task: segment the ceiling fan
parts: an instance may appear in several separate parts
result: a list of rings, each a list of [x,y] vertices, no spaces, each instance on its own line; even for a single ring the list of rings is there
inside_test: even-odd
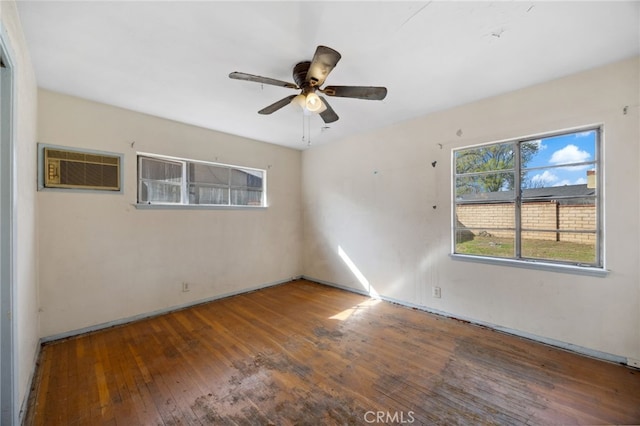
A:
[[[328,86],[323,89],[321,87],[324,83],[326,78],[336,65],[341,57],[340,53],[326,46],[318,46],[311,62],[306,61],[296,64],[293,69],[293,78],[295,83],[239,72],[233,72],[229,74],[229,78],[249,81],[301,90],[301,94],[288,96],[258,111],[259,114],[270,114],[291,103],[301,106],[305,112],[318,113],[325,123],[336,122],[339,118],[325,98],[315,92],[319,92],[328,96],[332,96],[370,100],[383,100],[387,93],[386,87],[357,86]]]

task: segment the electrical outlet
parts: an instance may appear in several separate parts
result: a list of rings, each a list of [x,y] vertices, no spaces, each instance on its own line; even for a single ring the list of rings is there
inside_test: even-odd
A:
[[[441,288],[437,286],[433,286],[432,289],[432,297],[437,298],[441,298]]]
[[[185,292],[189,292],[190,290],[189,283],[187,282],[183,282],[182,285],[182,291]]]

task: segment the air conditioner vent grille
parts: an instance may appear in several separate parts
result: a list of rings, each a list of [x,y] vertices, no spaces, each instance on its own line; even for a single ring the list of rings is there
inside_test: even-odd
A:
[[[107,190],[120,191],[120,155],[105,155],[86,152],[70,151],[58,149],[45,148],[44,175],[45,187]]]

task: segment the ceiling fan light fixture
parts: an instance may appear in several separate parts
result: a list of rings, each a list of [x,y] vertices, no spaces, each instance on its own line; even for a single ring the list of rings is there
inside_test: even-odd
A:
[[[305,95],[301,94],[300,94],[296,96],[291,100],[291,104],[303,110],[306,108],[306,99]]]
[[[306,109],[307,109],[312,112],[320,112],[320,110],[323,106],[323,103],[319,97],[319,96],[312,92],[312,93],[307,94],[306,99]]]

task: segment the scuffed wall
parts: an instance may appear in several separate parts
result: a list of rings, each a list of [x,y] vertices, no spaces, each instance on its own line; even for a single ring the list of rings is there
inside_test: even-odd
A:
[[[304,274],[309,277],[362,291],[372,290],[387,298],[516,331],[622,357],[640,360],[640,303],[639,202],[636,185],[640,180],[638,164],[640,132],[639,119],[639,58],[634,58],[606,66],[409,121],[381,130],[305,151],[303,155]],[[608,276],[599,277],[460,261],[450,258],[452,215],[451,153],[454,148],[585,126],[604,125],[603,153],[604,171],[604,252]],[[431,297],[433,286],[441,287],[442,298]]]
[[[301,274],[301,235],[300,151],[229,135],[47,91],[42,89],[39,93],[39,142],[49,144],[119,153],[124,154],[124,193],[39,192],[39,245],[42,336],[50,336],[170,308],[291,279]],[[268,209],[184,209],[144,210],[135,208],[137,190],[136,157],[137,152],[150,153],[257,168],[267,170]],[[182,292],[182,282],[189,283],[190,292]]]

